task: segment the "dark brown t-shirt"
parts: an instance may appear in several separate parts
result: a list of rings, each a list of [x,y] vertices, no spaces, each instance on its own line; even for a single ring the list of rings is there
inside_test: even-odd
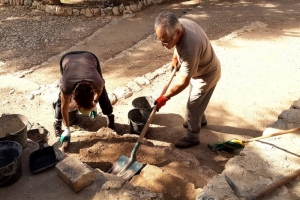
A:
[[[66,56],[63,61],[62,64],[63,71],[61,79],[61,84],[60,88],[63,93],[67,95],[70,95],[73,91],[77,83],[83,81],[89,82],[95,90],[102,90],[104,86],[105,82],[97,70],[97,61],[93,55],[89,53],[82,53],[78,54],[71,54]]]

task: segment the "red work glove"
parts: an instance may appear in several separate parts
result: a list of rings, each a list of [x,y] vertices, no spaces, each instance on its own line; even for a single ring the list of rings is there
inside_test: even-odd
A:
[[[170,98],[166,98],[166,97],[162,95],[157,99],[156,100],[154,104],[157,105],[157,113],[161,107],[164,106],[169,99]]]

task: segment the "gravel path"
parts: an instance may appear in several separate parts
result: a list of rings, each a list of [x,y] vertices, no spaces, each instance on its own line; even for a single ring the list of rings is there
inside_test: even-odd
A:
[[[55,16],[36,9],[32,9],[27,7],[8,7],[0,5],[0,74],[9,73],[31,68],[42,63],[52,56],[58,54],[62,51],[69,48],[78,42],[89,36],[99,28],[105,25],[109,20],[95,17],[91,18],[88,18],[84,16]]]

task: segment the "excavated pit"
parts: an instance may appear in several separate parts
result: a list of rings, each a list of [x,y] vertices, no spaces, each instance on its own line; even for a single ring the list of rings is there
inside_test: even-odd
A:
[[[135,186],[140,186],[157,193],[162,193],[165,199],[194,199],[199,192],[207,183],[206,176],[202,173],[211,172],[205,166],[201,166],[196,158],[192,155],[183,151],[178,150],[157,141],[144,139],[143,143],[139,148],[136,154],[137,161],[143,165],[142,169],[134,175],[130,181],[131,184]],[[72,134],[71,145],[70,143],[67,155],[74,157],[93,168],[97,168],[106,173],[119,158],[122,155],[129,157],[138,138],[138,135],[129,134],[119,135],[110,129],[108,128],[100,128],[97,132],[81,131],[77,131]]]

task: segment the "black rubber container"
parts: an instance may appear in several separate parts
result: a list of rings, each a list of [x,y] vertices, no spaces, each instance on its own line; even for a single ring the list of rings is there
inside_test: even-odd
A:
[[[143,114],[141,109],[133,109],[128,112],[128,116],[130,128],[130,132],[131,134],[135,134],[140,135],[147,121],[147,120]]]
[[[148,119],[153,109],[154,105],[155,99],[154,99],[150,96],[140,96],[142,97],[135,98],[132,102],[132,106],[135,108],[140,109],[141,114],[147,119]]]
[[[21,160],[22,152],[22,146],[18,143],[14,141],[10,141],[6,140],[8,141],[0,141],[0,187],[5,187],[11,185],[17,181],[18,181],[22,174],[22,164]]]

